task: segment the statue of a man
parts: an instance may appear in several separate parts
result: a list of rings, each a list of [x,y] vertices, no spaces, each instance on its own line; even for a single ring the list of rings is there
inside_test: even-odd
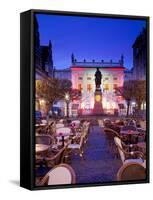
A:
[[[97,70],[95,74],[95,80],[96,88],[100,88],[101,83],[102,75],[98,67]]]

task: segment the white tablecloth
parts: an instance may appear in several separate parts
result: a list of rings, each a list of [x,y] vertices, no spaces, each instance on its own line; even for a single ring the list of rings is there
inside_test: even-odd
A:
[[[62,127],[64,128],[60,128],[56,129],[56,135],[59,136],[67,136],[71,134],[71,129],[68,127]]]

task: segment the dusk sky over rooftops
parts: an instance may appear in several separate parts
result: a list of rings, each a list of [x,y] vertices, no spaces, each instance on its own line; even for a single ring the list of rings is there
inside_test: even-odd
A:
[[[146,21],[141,19],[137,20],[126,19],[104,18],[100,18],[73,16],[47,15],[45,14],[36,14],[39,26],[40,40],[40,45],[48,45],[50,39],[52,43],[53,58],[54,66],[58,69],[67,68],[71,66],[71,54],[73,53],[77,61],[82,61],[86,58],[86,61],[92,61],[93,59],[98,62],[102,60],[106,61],[110,61],[110,59],[117,62],[121,58],[121,54],[125,55],[124,56],[124,66],[127,68],[131,68],[133,64],[132,55],[132,46],[136,38],[140,33],[145,26],[146,28]]]

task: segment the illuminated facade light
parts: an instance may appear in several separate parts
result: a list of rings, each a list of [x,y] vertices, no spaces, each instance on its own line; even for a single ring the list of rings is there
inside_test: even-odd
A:
[[[40,99],[39,102],[41,106],[45,104],[45,100],[44,99]]]

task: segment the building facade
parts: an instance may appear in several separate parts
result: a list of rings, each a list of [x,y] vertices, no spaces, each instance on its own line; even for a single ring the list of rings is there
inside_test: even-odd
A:
[[[146,73],[147,57],[147,35],[145,27],[140,34],[136,39],[132,47],[133,49],[133,79],[136,80],[145,80],[146,78]]]
[[[124,74],[125,74],[124,77],[124,81],[128,81],[133,80],[133,68],[131,69],[125,69]]]
[[[36,84],[37,86],[37,81],[41,80],[45,80],[51,77],[53,77],[53,67],[52,50],[52,45],[50,40],[48,44],[49,45],[44,46],[40,45],[40,40],[39,27],[36,16],[34,17],[35,31],[35,35],[34,40],[35,38],[34,45],[34,64],[35,74]],[[36,92],[35,110],[39,110],[43,113],[42,114],[46,112],[46,103],[44,99],[40,99]]]
[[[50,40],[48,44],[49,45],[43,46],[45,45],[41,46],[40,44],[40,40],[39,27],[36,17],[34,18],[35,24],[35,35],[34,40],[35,38],[34,45],[34,57],[36,80],[39,80],[46,79],[53,76],[53,67],[52,50],[52,45]]]
[[[62,79],[67,79],[71,81],[71,68],[68,68],[64,69],[54,69],[53,75],[55,78]]]
[[[78,102],[79,107],[78,108],[82,114],[91,114],[94,106],[94,102],[95,84],[95,72],[98,67],[102,74],[101,88],[102,94],[102,103],[104,111],[104,113],[109,114],[114,114],[115,110],[119,112],[120,108],[119,104],[125,104],[125,103],[122,97],[116,95],[116,88],[121,87],[123,86],[124,80],[124,72],[125,68],[124,67],[123,56],[121,56],[121,60],[117,62],[113,62],[112,60],[108,62],[104,62],[103,60],[100,62],[96,62],[94,59],[92,62],[88,62],[84,60],[83,62],[78,62],[74,57],[72,54],[71,78],[72,84],[73,89],[77,89],[81,91],[82,97],[81,101]]]

